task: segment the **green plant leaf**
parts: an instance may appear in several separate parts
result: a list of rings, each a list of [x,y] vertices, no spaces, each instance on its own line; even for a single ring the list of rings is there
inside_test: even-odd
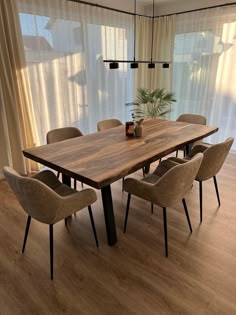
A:
[[[168,114],[171,110],[171,105],[176,101],[174,97],[174,93],[165,91],[165,88],[152,90],[145,88],[137,88],[137,95],[136,100],[130,103],[125,104],[129,106],[133,106],[132,112],[133,112],[134,119],[143,118],[154,117],[158,117],[165,118],[166,114]]]

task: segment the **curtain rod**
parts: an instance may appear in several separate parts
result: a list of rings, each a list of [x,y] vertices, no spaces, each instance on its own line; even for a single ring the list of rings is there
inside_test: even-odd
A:
[[[151,18],[151,16],[139,14],[134,14],[134,13],[123,10],[121,10],[113,8],[106,6],[101,5],[96,3],[91,3],[87,1],[75,0],[66,0],[69,1],[74,2],[97,7],[113,11],[117,12],[131,15],[135,15],[144,17]],[[179,12],[168,14],[158,15],[153,18],[176,15],[188,13],[205,10],[210,9],[227,6],[236,5],[236,2],[231,2],[233,3],[228,3],[212,6],[205,7],[203,8],[195,9]]]
[[[106,6],[101,5],[96,3],[91,3],[86,1],[76,0],[66,0],[69,1],[79,3],[92,6],[101,8],[117,12],[126,14],[139,16],[146,17],[150,18],[150,16],[145,15],[141,14],[137,14],[123,10],[121,10],[113,8]]]
[[[205,7],[203,8],[195,9],[179,12],[169,14],[165,14],[157,16],[155,16],[155,18],[167,16],[177,15],[182,14],[194,12],[199,11],[210,9],[214,9],[215,8],[227,6],[236,5],[236,2],[231,2],[233,3],[228,3],[212,6]]]

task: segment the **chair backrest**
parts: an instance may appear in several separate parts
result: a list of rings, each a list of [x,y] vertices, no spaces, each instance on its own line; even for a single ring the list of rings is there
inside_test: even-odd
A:
[[[39,221],[43,223],[50,224],[54,219],[60,207],[60,197],[50,188],[47,185],[36,179],[22,176],[13,169],[7,166],[3,167],[3,172],[11,188],[14,192],[19,202],[26,213],[30,216]]]
[[[192,123],[202,125],[206,125],[207,121],[205,116],[196,114],[183,114],[181,115],[175,120],[181,122]]]
[[[224,142],[216,144],[214,144],[208,147],[203,153],[203,160],[200,168],[197,174],[196,179],[196,180],[201,181],[203,181],[211,178],[217,174],[220,170],[223,165],[226,158],[229,152],[234,140],[234,138],[230,137],[231,138],[227,138]]]
[[[101,131],[115,127],[122,125],[122,122],[120,120],[116,119],[108,119],[100,121],[97,124],[97,131]]]
[[[72,138],[83,136],[82,132],[77,128],[73,127],[62,127],[64,128],[59,128],[51,130],[47,133],[46,140],[47,138],[47,144],[53,143],[65,140]]]
[[[203,153],[198,153],[194,158],[185,163],[181,164],[177,164],[168,171],[154,184],[156,192],[156,198],[155,203],[162,207],[166,207],[173,206],[180,200],[182,200],[190,188],[193,182],[200,167],[203,157]]]

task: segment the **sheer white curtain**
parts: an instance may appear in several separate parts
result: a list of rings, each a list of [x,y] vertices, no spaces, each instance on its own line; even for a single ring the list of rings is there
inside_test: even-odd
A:
[[[31,95],[29,89],[29,81],[24,55],[17,4],[15,0],[2,0],[0,3],[0,40],[1,44],[0,53],[0,136],[0,148],[1,152],[0,157],[0,178],[3,178],[2,170],[2,166],[9,165],[21,173],[24,174],[38,168],[36,164],[31,162],[23,157],[22,150],[28,147],[33,147],[36,141],[33,136],[33,123],[34,121],[31,109]]]
[[[171,116],[174,120],[180,113],[196,113],[206,115],[208,124],[219,126],[219,131],[208,140],[215,142],[219,142],[224,140],[230,136],[236,136],[236,90],[235,86],[236,78],[236,5],[230,6],[222,7],[178,15],[176,22],[176,31],[174,55],[173,86],[173,90],[176,95],[177,102],[174,106]],[[233,147],[236,150],[236,141]]]
[[[170,16],[165,16],[154,19],[154,23],[153,46],[153,61],[173,61],[173,56],[175,33],[175,15]],[[148,69],[148,64],[139,64],[139,69],[137,70],[136,81],[136,88],[143,87],[152,89],[159,88],[164,88],[171,92],[172,88],[172,62],[169,69],[163,69],[161,64],[156,64],[154,69]],[[136,39],[137,43],[137,53],[136,60],[151,60],[152,29],[152,18],[137,16],[137,35]]]
[[[124,63],[118,70],[109,70],[109,64],[103,63],[103,59],[129,59],[132,52],[129,46],[132,42],[133,30],[133,23],[132,16],[112,11],[64,0],[19,0],[21,26],[33,100],[34,113],[36,118],[39,144],[45,143],[47,130],[64,126],[77,126],[82,132],[87,133],[96,131],[96,124],[98,120],[114,117],[124,121],[130,118],[125,103],[133,98],[133,79],[134,73]]]

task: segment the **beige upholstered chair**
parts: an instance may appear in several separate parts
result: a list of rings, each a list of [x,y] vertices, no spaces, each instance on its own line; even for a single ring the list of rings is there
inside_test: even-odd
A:
[[[73,127],[62,127],[64,128],[59,128],[51,130],[47,133],[47,142],[48,144],[57,142],[72,138],[83,136],[82,132],[77,128]]]
[[[73,127],[62,127],[64,128],[60,128],[54,129],[49,131],[46,136],[47,144],[49,144],[65,140],[72,138],[83,136],[82,132],[77,128]],[[77,183],[75,179],[74,182],[74,189],[76,189]],[[58,172],[57,177],[59,177],[60,173],[61,172]],[[82,186],[83,188],[83,183]]]
[[[186,113],[188,114],[182,114],[175,120],[179,122],[184,122],[193,124],[206,125],[207,121],[205,116],[196,114],[192,114]],[[184,151],[184,156],[186,156],[186,147],[181,148],[183,149],[179,149]],[[196,144],[201,142],[202,141],[198,141],[196,142],[195,142],[191,145],[196,145]],[[176,158],[178,155],[178,150],[176,152]]]
[[[175,120],[177,121],[196,124],[202,125],[206,125],[207,121],[206,122],[206,117],[202,115],[194,114],[182,114]]]
[[[107,119],[105,120],[99,121],[97,124],[97,131],[102,131],[106,129],[108,129],[122,125],[122,122],[120,120],[116,119]]]
[[[66,223],[66,218],[75,212],[87,207],[89,212],[91,223],[97,247],[98,243],[95,226],[93,218],[91,206],[97,199],[96,192],[92,189],[85,189],[81,191],[77,191],[61,183],[57,178],[54,173],[48,170],[43,171],[32,177],[24,177],[20,175],[10,167],[4,166],[3,172],[10,186],[14,192],[19,202],[26,213],[27,213],[28,217],[22,251],[22,254],[24,252],[26,243],[31,220],[31,217],[38,221],[49,225],[50,247],[50,267],[51,279],[53,279],[53,225],[64,218]]]
[[[154,172],[141,180],[139,180],[132,178],[127,178],[124,182],[124,190],[128,192],[128,196],[124,228],[124,234],[126,231],[127,222],[131,195],[132,194],[146,200],[163,208],[164,237],[165,241],[165,255],[168,256],[167,226],[167,222],[166,207],[173,207],[178,201],[182,200],[185,212],[191,233],[192,229],[187,207],[184,197],[190,188],[195,178],[200,166],[203,156],[202,152],[195,156],[192,160],[187,163],[181,164],[180,165],[168,160],[161,162]]]
[[[227,156],[233,143],[234,139],[231,137],[220,143],[211,145],[202,143],[194,146],[190,153],[187,157],[183,159],[177,158],[170,158],[169,160],[173,161],[177,163],[185,163],[195,157],[195,155],[202,151],[203,155],[203,160],[200,168],[197,174],[195,179],[199,182],[199,187],[200,209],[200,222],[202,222],[202,213],[203,209],[202,194],[202,182],[211,178],[213,178],[217,197],[219,206],[220,206],[220,200],[217,183],[216,176],[222,167]]]

